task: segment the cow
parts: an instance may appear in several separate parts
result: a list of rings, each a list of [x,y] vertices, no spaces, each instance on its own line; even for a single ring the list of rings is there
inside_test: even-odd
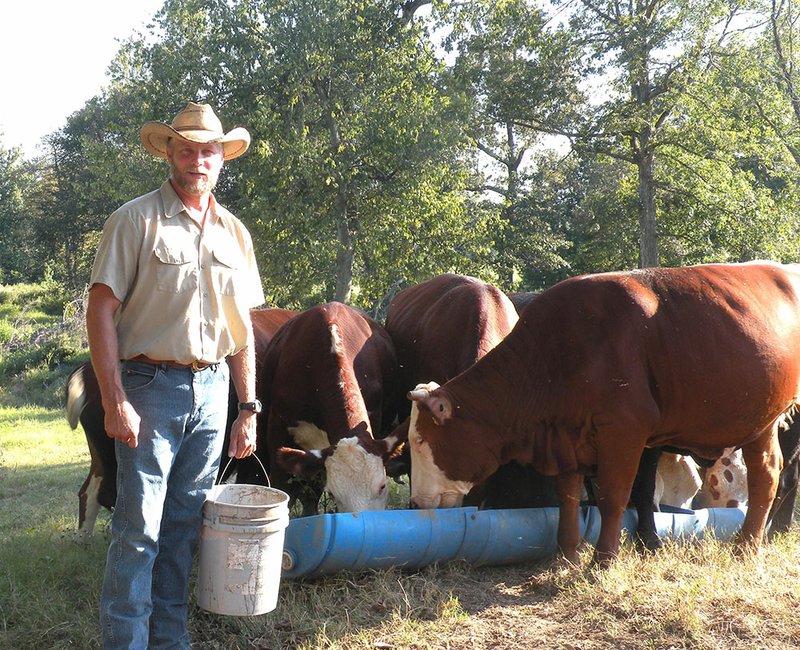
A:
[[[650,269],[579,276],[555,284],[524,309],[512,333],[475,365],[439,388],[432,384],[409,395],[418,403],[417,418],[410,423],[409,440],[412,462],[412,504],[422,507],[457,506],[466,494],[503,464],[512,460],[531,464],[543,474],[557,476],[560,515],[557,538],[565,559],[576,562],[579,541],[578,510],[582,474],[595,472],[602,523],[592,560],[605,566],[619,551],[621,520],[644,448],[670,445],[686,449],[703,458],[717,459],[726,447],[741,447],[748,474],[748,510],[739,534],[738,549],[757,552],[776,491],[782,462],[777,430],[797,401],[800,387],[800,268],[767,262]]]
[[[637,512],[637,525],[635,533],[635,541],[639,547],[653,551],[661,547],[662,543],[656,529],[655,512],[659,511],[661,505],[673,505],[677,494],[693,488],[681,484],[683,480],[694,481],[688,468],[689,461],[683,460],[671,465],[661,464],[662,448],[646,448],[642,454],[631,494],[630,502]],[[542,503],[542,496],[532,496],[535,490],[551,496],[555,494],[555,485],[548,485],[548,480],[554,483],[554,477],[543,477],[528,466],[516,470],[514,478],[518,480],[527,474],[526,489],[514,491],[510,500],[493,499],[493,503],[524,503],[527,499],[531,504]],[[542,293],[540,291],[528,291],[507,294],[519,314]],[[585,480],[585,489],[588,503],[595,503],[596,491],[593,477],[587,476]],[[500,482],[492,479],[493,492],[497,497],[502,486],[511,482]]]
[[[510,299],[519,314],[530,302],[536,299],[541,293],[541,291],[527,291],[525,292],[512,292],[508,294],[509,299]]]
[[[397,367],[393,343],[383,327],[357,309],[339,302],[331,302],[307,309],[287,323],[275,336],[267,348],[260,383],[263,389],[259,396],[264,404],[264,412],[258,422],[257,454],[270,469],[272,484],[288,493],[294,502],[300,501],[304,517],[316,513],[323,488],[318,479],[325,477],[325,489],[332,494],[340,513],[386,509],[388,495],[384,463],[388,457],[383,446],[374,439],[387,432],[395,417],[391,396]]]
[[[636,542],[650,550],[660,549],[661,543],[656,530],[654,513],[666,506],[685,508],[734,507],[746,507],[746,473],[740,450],[730,450],[714,462],[693,458],[680,450],[666,451],[662,448],[645,448],[631,495],[631,502],[637,510]],[[789,417],[779,433],[779,442],[784,461],[777,492],[768,520],[769,535],[788,531],[793,521],[798,481],[800,477],[800,417]],[[540,503],[542,498],[537,494],[532,496],[531,489],[550,493],[547,484],[539,476],[526,477],[522,469],[517,469],[513,478],[536,487],[521,491],[516,490],[508,504]],[[542,292],[530,291],[507,294],[519,313]],[[588,481],[589,494],[593,493],[592,483]]]
[[[116,477],[117,465],[114,440],[106,435],[104,424],[104,412],[96,376],[90,363],[85,363],[70,374],[66,389],[66,410],[68,423],[74,429],[81,423],[86,437],[91,459],[89,472],[78,493],[79,503],[79,523],[77,535],[80,540],[91,536],[101,506],[111,510],[116,502]],[[280,326],[297,313],[290,310],[274,308],[270,309],[251,310],[250,315],[253,326],[256,363],[256,378],[263,360],[267,344]],[[244,467],[250,459],[228,461],[226,440],[220,465],[219,479],[224,480],[240,464]],[[227,438],[232,424],[238,413],[238,400],[232,386],[228,406]]]
[[[747,507],[747,473],[744,464],[741,450],[730,449],[710,467],[700,469],[703,481],[703,485],[695,497],[693,505],[700,508],[717,507]],[[798,465],[800,465],[800,419],[793,412],[779,432],[779,444],[783,458],[783,468],[780,475],[777,493],[768,518],[769,535],[788,531],[793,521],[798,481]]]
[[[660,455],[657,466],[655,494],[653,500],[655,504],[685,509],[691,509],[695,498],[704,483],[697,464],[690,456],[666,452]]]
[[[729,508],[747,507],[747,477],[741,449],[729,448],[710,466],[698,468],[701,475],[701,485],[693,500],[693,507],[698,508]]]
[[[472,365],[505,337],[519,318],[512,303],[499,289],[474,277],[447,273],[403,289],[393,298],[388,307],[385,327],[395,346],[398,364],[398,380],[396,384],[396,408],[400,424],[386,442],[403,442],[407,436],[410,403],[404,395],[421,381],[430,380],[444,383]],[[396,477],[409,471],[407,453],[400,459],[395,459],[391,466],[391,474]]]

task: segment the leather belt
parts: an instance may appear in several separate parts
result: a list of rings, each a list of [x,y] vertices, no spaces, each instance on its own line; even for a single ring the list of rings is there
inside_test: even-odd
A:
[[[188,364],[179,362],[172,360],[158,360],[152,359],[144,355],[137,355],[137,356],[127,360],[130,361],[139,362],[157,365],[164,365],[177,368],[189,368],[194,372],[198,372],[210,367],[218,365],[219,364],[198,361],[194,361]]]

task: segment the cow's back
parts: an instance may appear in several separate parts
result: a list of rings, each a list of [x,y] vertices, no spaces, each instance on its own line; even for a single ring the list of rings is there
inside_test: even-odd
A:
[[[359,405],[343,395],[362,395],[367,404],[383,403],[383,380],[390,380],[396,370],[393,346],[387,334],[380,325],[355,308],[336,302],[332,302],[307,309],[284,325],[276,334],[266,351],[262,373],[262,381],[268,399],[291,425],[294,419],[310,419],[330,434],[342,430],[342,425],[327,426],[334,412],[342,413],[341,404],[346,403],[355,408]],[[383,427],[381,409],[375,409],[370,415],[373,431],[380,431]]]
[[[709,451],[737,445],[789,408],[797,399],[800,374],[800,276],[795,268],[765,263],[651,269],[579,277],[564,281],[544,292],[520,314],[520,326],[506,340],[507,349],[494,362],[500,365],[516,364],[519,374],[537,387],[539,401],[571,418],[606,412],[627,412],[653,429],[648,445],[666,444],[695,449],[699,439]],[[548,386],[557,386],[557,393],[547,394]]]
[[[419,383],[430,381],[444,383],[472,365],[500,342],[513,329],[518,317],[512,302],[496,287],[472,277],[453,274],[445,274],[401,291],[389,305],[386,321],[386,329],[394,342],[400,368],[399,410],[407,415],[410,408],[404,394]]]

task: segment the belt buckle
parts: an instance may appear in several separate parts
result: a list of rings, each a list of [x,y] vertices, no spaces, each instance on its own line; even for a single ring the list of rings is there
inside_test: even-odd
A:
[[[191,364],[190,366],[193,372],[198,372],[202,370],[208,366],[204,364],[199,364],[197,360],[194,360]]]

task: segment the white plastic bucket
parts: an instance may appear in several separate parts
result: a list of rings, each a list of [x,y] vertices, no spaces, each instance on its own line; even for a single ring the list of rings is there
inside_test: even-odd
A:
[[[281,563],[285,533],[289,520],[288,505],[289,495],[275,488],[245,484],[220,484],[214,486],[204,505],[199,550],[199,568],[197,586],[198,605],[202,608],[213,613],[238,616],[252,616],[270,612],[276,608],[281,572]]]

